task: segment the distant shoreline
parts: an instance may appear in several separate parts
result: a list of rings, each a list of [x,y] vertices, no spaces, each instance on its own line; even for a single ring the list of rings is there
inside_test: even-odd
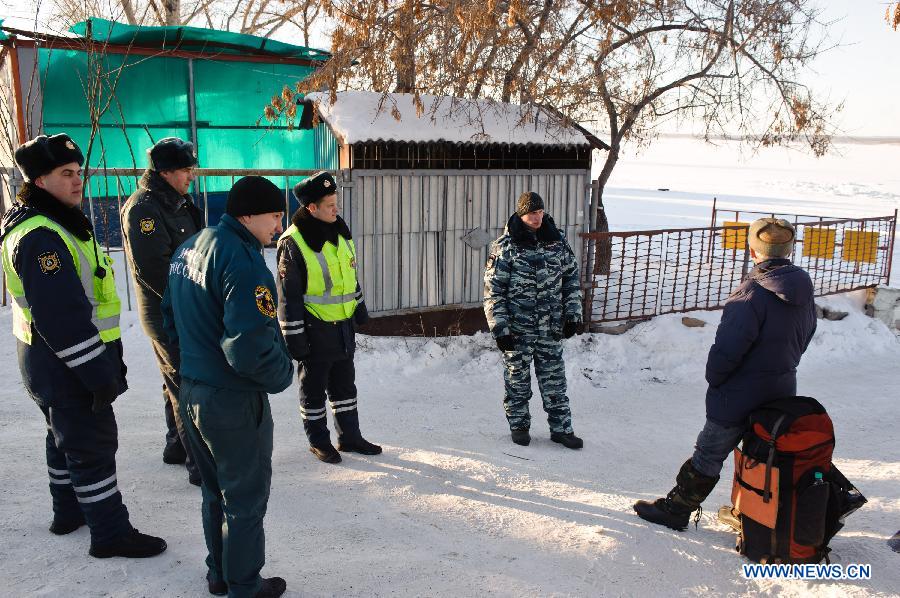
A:
[[[877,145],[900,144],[900,136],[834,136],[831,141],[834,143],[868,145]],[[703,142],[703,138],[689,133],[661,133],[658,138],[665,139],[691,139]],[[742,141],[743,139],[737,136],[716,136],[711,138],[712,141]]]

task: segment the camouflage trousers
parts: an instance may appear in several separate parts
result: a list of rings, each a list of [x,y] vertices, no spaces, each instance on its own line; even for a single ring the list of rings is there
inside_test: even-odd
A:
[[[572,433],[571,414],[566,389],[565,367],[563,362],[561,342],[548,337],[522,336],[516,340],[516,350],[503,352],[505,391],[504,408],[511,429],[529,429],[531,420],[528,401],[532,398],[531,379],[531,363],[534,362],[534,368],[551,432]]]

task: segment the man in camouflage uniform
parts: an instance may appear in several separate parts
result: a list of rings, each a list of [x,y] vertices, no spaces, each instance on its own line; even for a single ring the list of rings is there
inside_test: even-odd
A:
[[[498,347],[503,352],[505,389],[504,406],[513,442],[522,445],[530,444],[530,417],[528,403],[532,395],[530,370],[532,359],[551,432],[551,440],[572,449],[582,448],[583,441],[573,433],[562,352],[561,339],[573,336],[581,325],[581,297],[577,261],[570,247],[550,216],[544,214],[544,202],[536,192],[525,192],[518,199],[516,212],[510,217],[503,235],[493,243],[486,266],[484,308],[489,327]]]

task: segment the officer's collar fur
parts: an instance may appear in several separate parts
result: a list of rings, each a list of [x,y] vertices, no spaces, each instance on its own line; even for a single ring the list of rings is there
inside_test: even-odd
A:
[[[48,192],[31,182],[26,182],[17,194],[17,200],[27,207],[37,211],[55,221],[82,241],[90,240],[93,230],[91,223],[80,207],[67,207]]]
[[[546,214],[544,215],[541,226],[537,231],[533,231],[526,226],[519,215],[514,213],[509,219],[507,223],[507,231],[512,240],[516,244],[534,246],[537,242],[546,243],[558,242],[561,238],[561,234],[552,218]]]
[[[296,226],[311,249],[319,253],[327,240],[337,246],[339,234],[347,240],[352,238],[349,228],[343,219],[339,215],[334,223],[326,223],[310,215],[305,207],[301,206],[293,215],[291,221]]]
[[[159,173],[148,169],[144,173],[139,182],[140,187],[156,194],[167,207],[174,211],[180,207],[190,197],[178,193]]]

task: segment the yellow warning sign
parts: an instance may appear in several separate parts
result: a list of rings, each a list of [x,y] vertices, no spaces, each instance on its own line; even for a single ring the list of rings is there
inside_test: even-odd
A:
[[[843,261],[856,262],[876,263],[879,237],[879,232],[875,231],[844,231],[842,257]]]
[[[744,227],[739,229],[724,229],[722,232],[722,248],[727,249],[742,250],[746,248],[749,223],[737,221],[724,221],[724,227]]]
[[[826,259],[833,259],[835,254],[836,229],[831,228],[809,227],[804,227],[803,249],[802,256],[807,257]]]

